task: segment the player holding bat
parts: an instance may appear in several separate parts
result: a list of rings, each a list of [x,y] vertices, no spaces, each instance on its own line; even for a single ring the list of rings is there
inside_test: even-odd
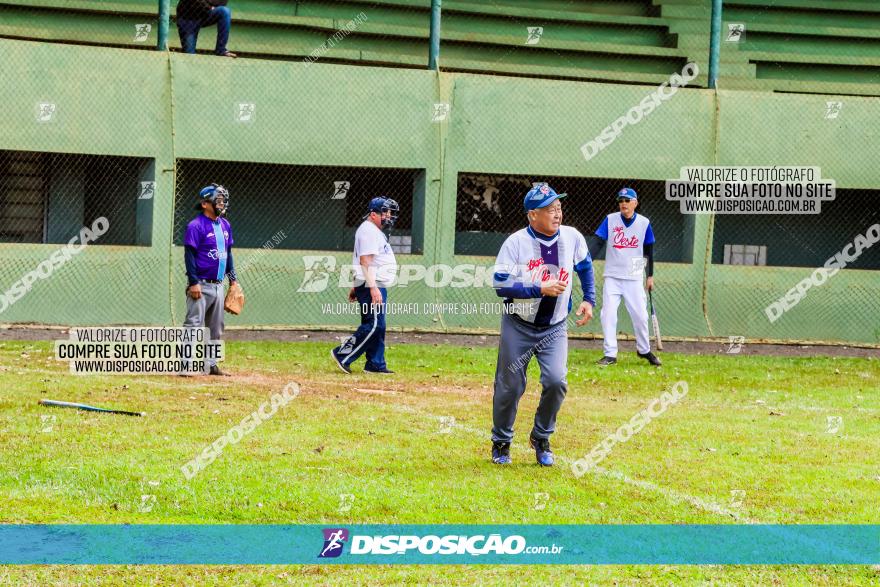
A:
[[[617,363],[618,350],[617,339],[617,311],[622,298],[630,315],[635,333],[637,354],[655,366],[661,366],[661,361],[651,352],[648,325],[647,301],[645,290],[653,291],[653,245],[655,241],[650,219],[635,213],[638,204],[636,191],[631,188],[623,188],[616,194],[620,212],[609,214],[595,232],[601,244],[607,241],[601,314],[604,341],[603,348],[604,356],[596,363],[603,367]],[[643,278],[647,282],[643,288]]]

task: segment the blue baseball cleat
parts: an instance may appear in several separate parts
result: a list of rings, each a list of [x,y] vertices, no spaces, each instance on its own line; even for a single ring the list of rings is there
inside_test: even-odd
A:
[[[510,451],[510,443],[498,442],[493,442],[492,455],[492,463],[500,465],[511,464]]]
[[[331,350],[331,356],[334,360],[338,367],[344,372],[351,375],[351,369],[347,366],[344,363],[340,358],[337,351],[338,351],[339,347],[337,347]]]
[[[536,458],[539,465],[544,466],[553,466],[555,462],[553,453],[550,448],[549,439],[538,439],[531,437],[529,441],[531,447],[535,449],[536,453]]]

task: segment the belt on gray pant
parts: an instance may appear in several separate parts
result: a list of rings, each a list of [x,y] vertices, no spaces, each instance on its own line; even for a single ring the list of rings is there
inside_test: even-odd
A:
[[[200,282],[201,283],[221,284],[224,282],[221,280],[217,280],[201,279]]]

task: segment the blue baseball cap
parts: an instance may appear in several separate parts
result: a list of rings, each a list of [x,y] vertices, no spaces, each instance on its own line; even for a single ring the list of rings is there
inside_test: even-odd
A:
[[[616,197],[618,201],[626,198],[636,200],[638,200],[636,191],[632,188],[624,187],[618,192]]]
[[[529,211],[545,207],[557,199],[565,198],[568,195],[565,193],[559,194],[552,189],[547,183],[541,183],[534,186],[526,195],[524,199],[524,206],[526,211]]]
[[[368,212],[376,212],[380,214],[383,212],[383,209],[387,209],[387,205],[388,199],[383,197],[375,197],[370,200],[368,207]]]

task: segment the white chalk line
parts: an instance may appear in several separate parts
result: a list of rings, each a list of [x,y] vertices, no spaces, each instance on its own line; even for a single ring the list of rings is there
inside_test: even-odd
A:
[[[633,478],[625,474],[597,466],[590,469],[591,473],[607,477],[638,488],[660,494],[669,500],[676,503],[687,503],[697,508],[710,513],[732,519],[741,523],[760,523],[755,520],[736,511],[712,501],[698,497],[648,481]],[[482,430],[461,424],[457,420],[450,423],[446,422],[446,417],[433,414],[408,406],[388,404],[392,409],[401,412],[428,417],[468,433],[488,442],[491,438],[487,430]],[[570,469],[575,460],[557,455],[556,460]]]

